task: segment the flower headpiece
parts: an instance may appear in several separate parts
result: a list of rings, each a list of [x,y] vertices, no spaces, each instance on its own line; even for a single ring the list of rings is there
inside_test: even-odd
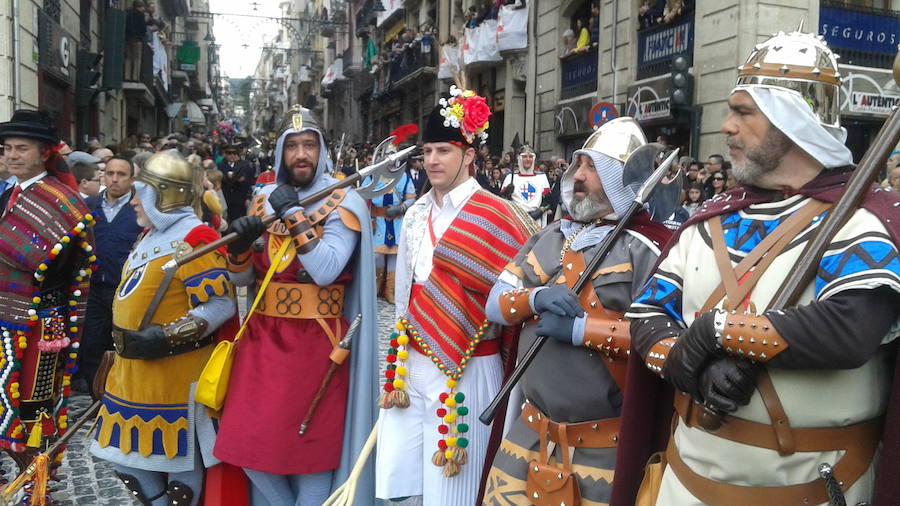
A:
[[[486,131],[489,126],[489,118],[492,114],[485,98],[470,90],[463,90],[452,84],[450,91],[450,99],[441,98],[439,102],[441,107],[440,114],[444,119],[443,126],[458,128],[463,136],[469,144],[473,144],[476,136],[480,138],[481,142],[486,142],[488,135]]]

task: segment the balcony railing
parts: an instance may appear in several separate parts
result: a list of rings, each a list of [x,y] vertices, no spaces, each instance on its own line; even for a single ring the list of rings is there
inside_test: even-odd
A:
[[[598,53],[596,47],[584,52],[570,55],[561,60],[561,88],[560,99],[566,99],[597,91],[598,81]]]
[[[691,10],[674,19],[669,23],[656,24],[639,32],[638,39],[637,80],[643,79],[669,73],[671,62],[676,56],[685,56],[692,66],[694,34],[694,11]]]
[[[847,4],[837,0],[823,0],[820,5],[819,22],[819,32],[826,40],[831,48],[842,57],[839,63],[870,67],[891,68],[898,43],[900,43],[900,12]]]
[[[420,47],[409,47],[394,60],[390,64],[390,79],[391,83],[395,83],[409,76],[418,70],[427,67],[436,67],[434,46],[431,51],[423,54]]]

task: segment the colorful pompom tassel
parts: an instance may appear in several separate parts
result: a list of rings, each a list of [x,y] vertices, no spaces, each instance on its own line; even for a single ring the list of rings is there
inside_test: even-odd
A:
[[[449,459],[443,467],[443,475],[448,478],[454,477],[460,473],[461,468],[459,464]]]
[[[377,404],[379,408],[384,409],[390,409],[394,407],[393,398],[393,392],[389,392],[385,391],[380,394]]]
[[[409,394],[404,390],[395,390],[390,393],[393,401],[393,406],[399,408],[408,408],[410,404]]]

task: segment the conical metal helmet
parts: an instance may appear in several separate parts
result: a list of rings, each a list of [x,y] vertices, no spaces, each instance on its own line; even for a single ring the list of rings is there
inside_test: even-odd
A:
[[[738,67],[737,86],[759,86],[783,88],[799,93],[808,104],[822,125],[832,127],[840,127],[840,97],[841,78],[837,62],[839,56],[835,55],[827,45],[823,37],[813,34],[796,31],[789,33],[779,32],[764,42],[757,44],[744,64]]]
[[[164,213],[184,207],[194,206],[195,201],[198,197],[197,186],[198,178],[191,166],[183,157],[174,150],[167,150],[155,154],[148,159],[145,166],[137,175],[135,179],[154,188],[157,194],[156,209]]]
[[[297,131],[305,128],[314,129],[324,135],[321,125],[315,113],[309,109],[295,104],[283,117],[278,131],[283,132],[288,129],[292,128]]]
[[[632,117],[619,117],[603,124],[588,138],[582,148],[598,152],[624,163],[634,150],[648,143],[646,138],[638,123]]]

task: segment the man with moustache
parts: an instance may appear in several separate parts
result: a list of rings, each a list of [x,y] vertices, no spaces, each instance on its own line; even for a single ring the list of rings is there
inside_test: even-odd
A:
[[[112,463],[118,477],[141,504],[197,505],[202,494],[204,469],[218,463],[211,455],[215,430],[207,408],[193,401],[194,386],[213,349],[219,328],[235,314],[236,306],[223,252],[215,250],[177,268],[172,278],[167,280],[163,266],[200,246],[219,239],[217,232],[202,223],[197,216],[202,189],[189,163],[173,150],[152,155],[136,179],[130,203],[137,223],[147,230],[129,254],[122,269],[122,279],[115,293],[112,310],[113,320],[112,338],[117,356],[107,376],[91,450],[92,455]],[[159,289],[164,291],[156,306],[152,302]]]
[[[144,228],[137,223],[137,215],[129,204],[133,195],[134,167],[131,161],[126,158],[115,156],[107,160],[106,171],[107,188],[97,196],[87,199],[86,204],[96,221],[95,230],[96,251],[100,267],[92,277],[79,358],[79,375],[91,386],[104,352],[112,349],[112,310],[115,291],[121,280],[121,270],[136,240]]]
[[[238,286],[254,285],[258,288],[275,260],[281,263],[261,295],[262,301],[250,319],[237,348],[215,448],[215,457],[244,469],[252,484],[253,504],[321,506],[335,484],[343,484],[375,421],[376,409],[372,382],[377,370],[374,254],[369,214],[364,200],[352,189],[337,189],[319,201],[302,208],[298,202],[336,183],[321,126],[310,110],[302,108],[292,116],[276,144],[276,182],[260,189],[252,204],[249,216],[236,219],[231,227],[241,238],[228,246],[229,272]],[[358,335],[353,338],[350,358],[335,372],[305,432],[298,432],[332,362],[329,358],[357,314],[363,316]],[[374,496],[371,470],[360,478],[357,491],[359,497]],[[266,229],[261,218],[273,214],[280,218]],[[287,243],[284,255],[276,253]]]
[[[0,448],[16,456],[17,462],[25,462],[63,433],[67,425],[68,386],[75,363],[88,288],[87,281],[94,260],[92,242],[92,217],[78,195],[76,182],[59,154],[60,139],[50,118],[44,111],[16,110],[9,121],[0,123],[0,144],[3,148],[3,160],[16,183],[0,199],[0,318],[3,351],[0,359],[0,404],[4,416],[0,420]]]
[[[539,335],[551,337],[518,384],[526,402],[496,454],[486,487],[485,505],[525,504],[550,504],[549,493],[561,479],[575,475],[568,488],[580,489],[581,505],[608,504],[612,484],[627,360],[631,346],[627,323],[621,318],[649,276],[662,246],[671,233],[642,211],[630,223],[596,271],[589,288],[577,295],[570,290],[600,245],[635,198],[634,190],[621,184],[624,165],[632,150],[647,143],[642,130],[632,118],[622,117],[603,124],[574,155],[573,164],[562,177],[561,194],[570,216],[546,227],[530,239],[501,274],[488,299],[487,316],[492,322],[503,325],[523,325],[518,348],[521,357]],[[553,464],[548,459],[553,444],[563,451]],[[553,504],[572,504],[571,497],[559,496]],[[542,480],[550,473],[554,487],[546,487]]]
[[[424,167],[432,188],[409,209],[404,218],[397,259],[396,290],[397,331],[390,336],[380,412],[376,467],[376,498],[396,500],[419,495],[424,506],[469,506],[475,504],[490,433],[473,415],[484,409],[498,390],[503,372],[500,351],[508,346],[511,333],[485,320],[484,305],[490,290],[502,270],[534,231],[534,223],[515,205],[482,189],[474,178],[475,141],[480,137],[483,142],[490,112],[482,96],[452,86],[450,99],[442,99],[429,117],[423,136]]]
[[[883,426],[896,431],[897,421],[883,418],[887,409],[900,310],[900,263],[896,246],[900,237],[896,196],[872,187],[818,262],[818,271],[795,305],[776,311],[766,309],[790,270],[794,269],[821,220],[840,195],[852,169],[839,116],[840,81],[835,55],[814,33],[779,33],[756,47],[739,70],[737,83],[728,100],[730,112],[722,126],[739,186],[705,203],[680,232],[630,312],[634,355],[643,360],[647,368],[675,388],[675,422],[656,504],[822,504],[893,503],[897,493],[875,496],[876,469],[881,484],[896,483],[899,443],[880,445]],[[650,390],[629,390],[623,410],[636,415],[624,425],[635,432],[623,434],[623,442],[652,436],[649,421],[669,418],[649,412],[641,419],[639,408],[654,406]],[[644,461],[620,449],[620,456],[639,467]],[[706,409],[721,416],[723,423],[712,425]],[[821,477],[830,468],[833,480]]]

